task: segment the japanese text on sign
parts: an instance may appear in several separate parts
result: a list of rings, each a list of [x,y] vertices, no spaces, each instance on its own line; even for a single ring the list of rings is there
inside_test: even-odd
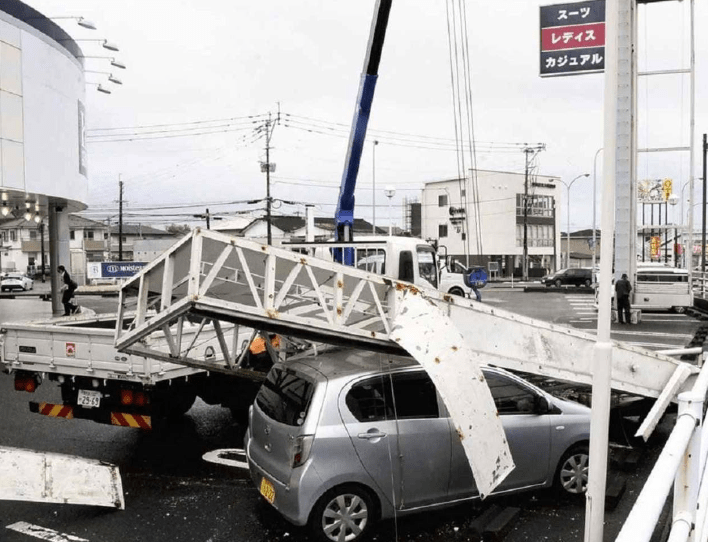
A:
[[[578,73],[598,72],[604,70],[605,20],[605,0],[588,0],[580,3],[540,6],[540,39],[541,43],[540,76],[564,75]]]
[[[660,179],[658,180],[642,180],[637,182],[637,197],[639,203],[663,203],[667,202],[672,193],[672,179]]]

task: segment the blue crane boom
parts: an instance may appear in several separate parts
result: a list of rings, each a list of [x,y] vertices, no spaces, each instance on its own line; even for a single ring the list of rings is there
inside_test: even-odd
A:
[[[346,160],[342,178],[335,217],[335,239],[340,242],[349,242],[353,240],[353,230],[356,182],[378,74],[378,69],[391,7],[393,0],[378,0],[371,28],[363,72],[361,78],[354,117],[351,129]],[[347,265],[353,265],[354,250],[346,247],[341,254],[335,254],[335,259]]]

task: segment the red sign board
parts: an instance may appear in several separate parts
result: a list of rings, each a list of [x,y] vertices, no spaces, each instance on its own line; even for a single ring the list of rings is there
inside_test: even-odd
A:
[[[600,72],[604,70],[605,20],[605,0],[586,0],[586,1],[568,4],[558,4],[540,7],[540,76],[550,76]]]

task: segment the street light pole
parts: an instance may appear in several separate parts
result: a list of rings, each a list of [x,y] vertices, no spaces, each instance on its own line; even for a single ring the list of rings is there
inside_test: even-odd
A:
[[[561,180],[559,181],[566,186],[567,190],[568,197],[567,206],[567,228],[566,239],[567,243],[566,252],[566,268],[570,268],[570,189],[573,183],[580,178],[585,177],[589,177],[589,173],[579,175],[572,180],[568,184]]]
[[[392,236],[393,227],[392,204],[392,199],[394,196],[396,191],[394,187],[388,185],[385,190],[385,194],[389,201],[389,236]]]
[[[596,233],[596,196],[597,178],[596,174],[597,168],[597,159],[599,154],[603,149],[602,147],[596,151],[594,159],[593,176],[593,214],[592,237],[593,242],[592,253],[592,268],[594,272],[596,265],[597,242]]]

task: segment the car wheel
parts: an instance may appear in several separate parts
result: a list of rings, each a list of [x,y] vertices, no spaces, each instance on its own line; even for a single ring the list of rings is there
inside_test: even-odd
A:
[[[556,279],[554,283],[555,287],[560,288],[562,284],[561,280],[560,279]]]
[[[686,307],[682,306],[675,306],[671,308],[673,312],[678,314],[682,314],[686,312]]]
[[[465,296],[464,292],[461,288],[453,287],[449,292],[449,294],[463,297]]]
[[[584,495],[587,489],[588,479],[589,451],[588,446],[583,444],[571,447],[562,457],[558,466],[555,479],[555,485],[557,489],[565,494],[574,495]]]
[[[317,502],[311,513],[309,521],[310,528],[317,539],[323,542],[359,542],[367,537],[376,518],[376,513],[374,500],[368,492],[360,486],[352,485],[344,485],[332,489],[324,494]]]

